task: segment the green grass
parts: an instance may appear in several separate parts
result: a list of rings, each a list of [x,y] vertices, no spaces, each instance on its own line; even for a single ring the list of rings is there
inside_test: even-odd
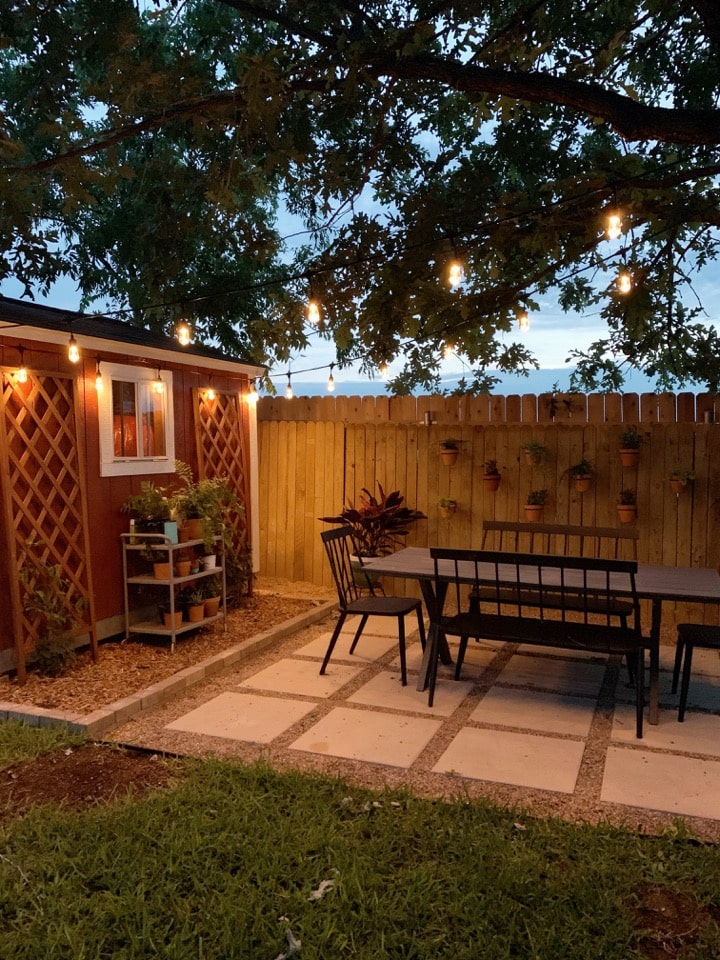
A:
[[[31,759],[51,750],[67,747],[82,742],[82,737],[70,734],[62,727],[37,727],[14,721],[0,722],[0,770],[18,761]]]
[[[150,796],[78,813],[38,808],[0,831],[0,958],[71,960],[167,958],[171,960],[274,960],[288,950],[287,929],[302,944],[298,959],[509,960],[628,960],[643,956],[631,912],[640,885],[649,883],[684,892],[701,905],[720,902],[720,856],[717,848],[693,843],[678,833],[654,840],[613,828],[593,828],[541,820],[474,801],[434,802],[399,793],[373,794],[335,780],[214,761],[193,761],[179,765],[188,774],[174,788]],[[709,960],[720,955],[718,924],[709,922],[682,960]]]

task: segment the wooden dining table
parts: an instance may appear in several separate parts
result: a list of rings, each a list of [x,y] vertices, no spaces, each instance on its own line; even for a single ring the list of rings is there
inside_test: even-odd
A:
[[[658,724],[659,708],[659,684],[660,638],[663,603],[682,602],[720,605],[720,575],[716,569],[707,568],[658,565],[638,563],[636,578],[637,597],[651,602],[651,621],[647,644],[649,651],[649,683],[648,722]],[[438,622],[444,598],[435,595],[435,567],[428,548],[408,547],[384,557],[364,560],[367,570],[382,576],[418,580],[431,623]],[[428,641],[418,681],[418,690],[427,689],[432,644]],[[440,638],[438,648],[442,663],[452,663],[448,646],[444,638]],[[495,577],[494,567],[488,564],[488,582]]]

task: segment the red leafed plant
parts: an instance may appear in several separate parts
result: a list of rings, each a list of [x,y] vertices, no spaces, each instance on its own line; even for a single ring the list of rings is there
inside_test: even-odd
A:
[[[404,498],[399,491],[394,491],[386,495],[380,483],[378,482],[379,495],[377,499],[367,488],[362,488],[357,507],[351,502],[336,516],[318,518],[323,522],[344,524],[351,527],[358,550],[362,556],[372,557],[383,556],[393,552],[394,548],[403,545],[402,537],[408,535],[410,524],[428,517],[420,511],[404,506]]]

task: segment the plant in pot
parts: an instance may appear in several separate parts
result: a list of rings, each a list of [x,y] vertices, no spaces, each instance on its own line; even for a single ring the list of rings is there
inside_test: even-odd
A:
[[[141,488],[140,493],[129,496],[120,507],[121,511],[129,514],[135,522],[135,528],[142,532],[155,532],[164,533],[164,523],[170,520],[171,512],[171,503],[167,496],[164,488],[156,487],[152,481],[141,481]]]
[[[545,445],[538,441],[532,440],[522,444],[522,449],[527,465],[537,465],[541,462],[546,450]]]
[[[160,617],[166,629],[178,629],[182,624],[183,610],[179,603],[175,603],[174,607],[172,611],[169,603],[163,602],[158,605]]]
[[[576,491],[582,493],[586,492],[591,488],[593,469],[592,464],[588,459],[583,459],[577,463],[570,466],[568,471]]]
[[[626,467],[630,467],[635,466],[638,462],[640,454],[640,449],[643,439],[635,426],[632,426],[621,433],[619,438],[620,448],[619,452],[622,465]]]
[[[497,491],[500,483],[501,477],[497,462],[493,459],[489,459],[484,462],[483,483],[485,488],[491,492]]]
[[[221,582],[218,576],[214,575],[205,579],[202,584],[201,590],[202,592],[205,618],[216,616],[218,614],[221,600]]]
[[[204,619],[205,615],[205,595],[204,590],[197,585],[194,589],[188,590],[186,598],[186,604],[187,618],[189,622],[198,622]]]
[[[637,513],[637,507],[636,492],[632,489],[628,488],[621,490],[618,498],[617,507],[618,518],[621,523],[631,523],[636,519]]]
[[[452,438],[448,438],[440,442],[440,453],[444,464],[449,465],[453,465],[456,463],[459,453],[460,441]]]
[[[537,490],[531,490],[528,495],[524,509],[525,515],[528,520],[537,521],[542,519],[544,508],[549,496],[548,489],[539,489]]]
[[[351,527],[356,546],[360,555],[364,557],[376,557],[388,555],[396,548],[403,545],[403,539],[410,531],[410,526],[419,520],[427,519],[426,515],[420,511],[404,506],[404,498],[398,490],[385,494],[382,484],[378,483],[379,497],[374,497],[367,488],[362,488],[357,507],[351,502],[337,515],[318,518],[324,522],[347,525]]]
[[[195,481],[190,467],[181,461],[176,461],[176,471],[185,485],[172,496],[172,503],[176,514],[183,524],[184,536],[190,540],[201,539],[206,554],[214,553],[216,544],[215,537],[223,533],[224,519],[228,511],[243,511],[242,506],[237,495],[225,477],[214,477]]]
[[[439,512],[444,519],[450,519],[457,509],[457,500],[450,498],[440,498],[438,501]]]
[[[695,475],[691,470],[683,468],[676,468],[670,472],[669,480],[672,491],[678,496],[684,490],[688,483],[695,479]]]

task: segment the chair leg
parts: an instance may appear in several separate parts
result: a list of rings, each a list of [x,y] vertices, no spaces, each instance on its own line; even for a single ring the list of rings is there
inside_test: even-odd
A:
[[[425,651],[426,643],[426,636],[424,622],[422,613],[422,609],[418,606],[417,610],[418,628],[421,645],[423,652]]]
[[[405,631],[404,615],[400,615],[398,619],[399,649],[401,670],[401,682],[403,686],[407,686],[406,654]]]
[[[684,660],[678,715],[678,722],[683,722],[685,714],[691,671],[692,660],[694,647],[692,642],[685,642]]]
[[[454,678],[457,682],[460,679],[462,666],[463,664],[469,637],[463,635],[460,639]]]
[[[430,655],[428,678],[428,706],[432,708],[434,699],[434,692],[437,675],[437,670],[439,655],[439,645],[440,631],[438,627],[437,629],[431,630]]]
[[[325,673],[327,665],[329,661],[347,615],[345,612],[341,612],[339,618],[332,635],[320,670],[321,676]]]
[[[677,691],[685,645],[685,642],[678,633],[676,648],[672,682],[671,693],[675,694]]]
[[[368,620],[368,615],[366,614],[361,616],[361,620],[351,645],[349,653],[352,655],[354,652],[360,637]]]
[[[643,732],[644,694],[645,683],[644,676],[644,647],[639,644],[636,655],[634,667],[635,671],[636,699],[636,737],[642,740]]]

